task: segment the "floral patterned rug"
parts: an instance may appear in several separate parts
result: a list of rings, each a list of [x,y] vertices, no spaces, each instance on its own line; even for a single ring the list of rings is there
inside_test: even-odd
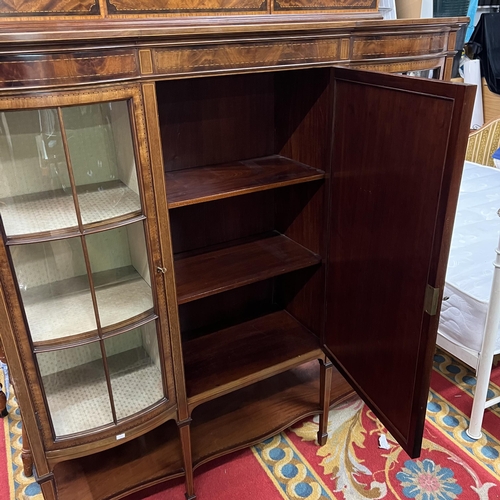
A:
[[[472,403],[472,393],[476,380],[470,370],[443,352],[435,354],[422,451],[419,459],[411,460],[368,408],[357,397],[330,411],[329,438],[325,446],[319,448],[314,444],[317,428],[316,419],[303,422],[286,432],[254,447],[255,452],[269,475],[274,479],[284,498],[361,500],[368,499],[405,499],[428,500],[474,499],[483,500],[500,498],[500,409],[498,405],[488,410],[485,415],[482,439],[475,441],[469,438],[465,432]],[[500,365],[494,371],[489,397],[500,394]],[[381,436],[385,437],[387,450],[379,447]]]
[[[330,412],[329,438],[325,446],[316,445],[317,419],[307,419],[288,430],[251,448],[207,464],[195,472],[197,500],[334,500],[398,499],[433,500],[485,500],[500,499],[500,409],[498,405],[486,411],[482,438],[477,441],[471,440],[465,433],[472,403],[471,395],[475,384],[474,374],[467,368],[440,350],[435,356],[427,410],[427,416],[421,458],[414,460],[410,459],[367,407],[357,398],[352,398]],[[19,459],[20,439],[15,407],[9,418],[10,460],[14,469],[10,488],[12,500],[41,500],[41,495],[35,483],[22,475]],[[185,497],[182,481],[162,485],[131,496],[126,500],[180,500]],[[494,371],[489,395],[500,395],[500,365]],[[386,443],[385,449],[380,447],[381,436],[385,437]]]

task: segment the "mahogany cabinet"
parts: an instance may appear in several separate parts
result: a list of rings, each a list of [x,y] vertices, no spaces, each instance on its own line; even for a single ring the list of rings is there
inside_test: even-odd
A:
[[[108,0],[87,5],[85,17],[33,20],[29,9],[9,13],[0,27],[0,204],[2,242],[0,246],[0,332],[33,455],[37,478],[47,500],[118,498],[166,479],[185,476],[187,497],[194,498],[193,469],[211,459],[260,441],[308,415],[319,414],[318,442],[325,443],[328,409],[357,390],[411,457],[419,455],[442,287],[474,94],[473,87],[335,66],[399,72],[432,68],[440,78],[448,78],[456,31],[466,19],[380,21],[372,13],[374,1],[361,2],[365,15],[297,14],[299,2],[221,2],[221,9],[264,9],[266,16],[218,17],[125,19],[136,3]],[[143,0],[141,15],[153,16],[163,3]],[[323,13],[342,1],[302,3]]]

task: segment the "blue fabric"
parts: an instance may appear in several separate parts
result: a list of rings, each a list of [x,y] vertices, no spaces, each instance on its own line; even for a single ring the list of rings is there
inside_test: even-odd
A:
[[[467,15],[470,19],[470,20],[466,33],[465,40],[465,44],[469,41],[472,34],[474,30],[474,21],[476,13],[478,6],[478,0],[471,0],[469,6],[468,10]]]
[[[500,161],[500,148],[498,149],[492,154],[492,158],[497,159],[499,159]]]

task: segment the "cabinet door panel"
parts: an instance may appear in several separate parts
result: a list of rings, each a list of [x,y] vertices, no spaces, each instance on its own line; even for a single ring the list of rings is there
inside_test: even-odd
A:
[[[163,270],[155,194],[153,190],[151,160],[146,135],[142,94],[139,85],[37,95],[28,99],[0,97],[0,158],[0,207],[0,282],[13,327],[12,336],[17,343],[28,382],[33,406],[25,403],[24,416],[34,408],[45,449],[53,451],[78,446],[102,446],[102,441],[137,426],[143,432],[164,409],[173,412],[175,404],[173,368],[170,356],[170,333],[167,321],[165,284],[161,273],[151,273],[152,265]]]
[[[101,328],[115,327],[122,322],[130,322],[132,318],[139,317],[145,314],[153,314],[153,301],[146,243],[144,233],[144,227],[142,222],[137,222],[106,231],[85,236],[92,273],[92,280],[94,285],[98,312]]]
[[[141,205],[137,175],[137,168],[134,152],[127,101],[121,101],[66,107],[61,110],[81,216],[83,225],[86,225],[127,215],[137,214],[141,212]]]
[[[34,233],[52,233],[64,228],[76,228],[78,224],[72,195],[67,162],[56,108],[46,108],[30,110],[0,111],[0,211],[6,235],[12,237]],[[58,212],[58,218],[53,216],[54,211]]]
[[[78,237],[10,247],[11,257],[31,336],[33,342],[48,342],[87,332],[96,334],[97,326],[86,268],[81,239]]]
[[[410,456],[417,456],[420,451],[429,382],[439,311],[427,313],[426,290],[443,287],[446,262],[474,92],[473,88],[432,81],[341,69],[334,69],[334,136],[329,215],[327,286],[327,315],[324,343],[337,365]]]
[[[46,399],[49,407],[52,424],[55,436],[59,437],[85,431],[93,430],[102,426],[112,425],[113,419],[101,350],[99,342],[93,342],[88,344],[67,349],[38,353],[37,357]]]
[[[117,419],[119,420],[140,412],[160,401],[164,396],[161,362],[155,321],[151,321],[142,326],[119,335],[108,338],[104,340],[110,375],[110,380]]]

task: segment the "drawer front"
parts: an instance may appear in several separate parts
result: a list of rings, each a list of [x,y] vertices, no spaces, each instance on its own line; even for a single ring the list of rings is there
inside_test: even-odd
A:
[[[102,52],[98,55],[88,52],[45,54],[13,57],[9,56],[0,57],[0,87],[14,88],[53,85],[67,85],[78,83],[132,78],[139,74],[138,65],[135,51],[117,51]]]
[[[67,0],[63,2],[50,0],[19,0],[15,1],[4,1],[0,2],[0,17],[29,17],[62,16],[96,16],[100,15],[99,0]]]
[[[268,0],[206,0],[202,2],[196,0],[107,0],[107,8],[109,16],[120,15],[132,15],[136,16],[156,14],[160,15],[175,16],[183,15],[187,16],[206,15],[224,15],[247,14],[264,14],[269,12]]]
[[[273,4],[272,3],[273,12],[278,13],[282,13],[301,12],[305,13],[310,12],[330,12],[341,11],[347,13],[350,11],[355,12],[377,11],[378,5],[377,0],[272,0]]]
[[[267,68],[310,64],[327,63],[339,61],[343,50],[342,40],[338,38],[295,41],[274,40],[257,43],[236,43],[210,46],[203,46],[188,48],[174,48],[158,49],[154,51],[153,58],[154,72],[159,75],[164,74],[173,75],[193,73],[211,73],[221,71]]]
[[[413,35],[403,33],[393,34],[387,34],[376,36],[354,37],[352,48],[352,60],[356,60],[376,58],[407,57],[436,54],[446,52],[448,43],[448,32],[440,32],[438,33],[421,33]]]
[[[413,60],[409,61],[381,62],[381,63],[376,62],[366,64],[364,62],[348,64],[354,69],[359,69],[371,71],[375,71],[393,73],[398,73],[410,71],[420,71],[437,69],[441,71],[445,63],[445,57],[439,58],[424,59],[417,61]]]

